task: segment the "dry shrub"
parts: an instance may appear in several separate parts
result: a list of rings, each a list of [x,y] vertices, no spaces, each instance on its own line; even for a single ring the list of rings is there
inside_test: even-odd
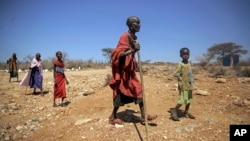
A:
[[[237,66],[250,66],[250,57],[248,60],[244,60],[240,62],[239,62]]]
[[[218,66],[211,66],[208,68],[208,72],[212,75],[209,76],[213,77],[217,77],[224,76],[226,73],[226,69],[224,67]]]
[[[226,67],[225,76],[230,77],[236,77],[237,76],[237,72],[232,68],[228,67],[227,69]]]
[[[203,73],[205,71],[202,66],[198,65],[192,65],[192,73],[195,74]]]
[[[105,84],[102,86],[105,87],[109,85],[109,82],[112,76],[111,74],[107,74],[105,80]]]
[[[244,77],[250,77],[250,68],[244,68],[240,74]]]
[[[231,67],[219,66],[211,66],[208,68],[208,72],[209,72],[211,77],[218,77],[222,76],[229,77],[250,77],[250,67],[244,66],[236,66],[232,68]]]
[[[250,67],[242,66],[238,66],[234,68],[236,72],[238,77],[250,77]]]

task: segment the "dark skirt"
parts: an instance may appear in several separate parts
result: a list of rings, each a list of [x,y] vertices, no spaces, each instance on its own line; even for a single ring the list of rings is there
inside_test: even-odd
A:
[[[135,98],[129,97],[125,95],[121,92],[119,91],[121,90],[118,90],[117,95],[114,99],[113,101],[114,107],[124,106],[126,104],[134,102],[136,104],[138,104],[142,102],[143,101],[142,98]]]
[[[29,84],[30,88],[37,88],[42,89],[42,80],[43,80],[42,76],[39,71],[39,68],[38,67],[34,67],[33,69],[32,67],[31,74]]]

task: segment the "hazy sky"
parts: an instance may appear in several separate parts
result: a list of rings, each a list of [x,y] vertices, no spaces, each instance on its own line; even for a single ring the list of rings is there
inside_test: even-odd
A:
[[[189,47],[191,51],[191,55],[190,59],[195,62],[197,56],[201,56],[210,47],[215,44],[227,42],[233,42],[244,47],[245,49],[250,50],[250,0],[0,0],[0,61],[6,61],[14,51],[19,60],[23,60],[27,55],[34,55],[38,52],[42,54],[42,59],[46,59],[55,56],[55,52],[59,50],[67,52],[69,59],[79,59],[86,60],[90,59],[97,60],[105,60],[101,50],[103,48],[115,48],[119,39],[121,34],[127,30],[126,21],[127,17],[133,15],[138,16],[141,20],[141,31],[137,34],[141,47],[141,60],[176,62],[180,61],[179,50],[182,47]]]

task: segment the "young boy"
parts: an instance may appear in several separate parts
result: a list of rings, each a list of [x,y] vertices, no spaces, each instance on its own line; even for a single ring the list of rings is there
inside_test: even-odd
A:
[[[191,65],[188,60],[190,55],[190,52],[188,48],[185,47],[180,49],[180,56],[182,59],[182,61],[178,63],[177,69],[176,70],[173,76],[178,78],[178,84],[179,96],[178,101],[176,107],[171,109],[171,116],[174,121],[179,121],[179,119],[177,113],[178,109],[184,104],[186,105],[184,113],[186,117],[188,117],[192,119],[196,119],[195,118],[189,111],[190,104],[192,100],[192,91],[194,83],[191,67]]]

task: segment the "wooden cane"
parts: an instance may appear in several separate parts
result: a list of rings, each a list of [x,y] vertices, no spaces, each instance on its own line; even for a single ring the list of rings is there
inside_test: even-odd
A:
[[[141,60],[140,56],[140,52],[138,49],[137,53],[138,57],[138,63],[140,75],[141,85],[142,89],[143,101],[145,116],[145,120],[144,118],[145,122],[145,126],[146,134],[147,141],[149,140],[148,133],[148,129],[147,131],[148,127],[148,118],[146,104],[146,100],[144,92],[144,85],[142,73]]]

